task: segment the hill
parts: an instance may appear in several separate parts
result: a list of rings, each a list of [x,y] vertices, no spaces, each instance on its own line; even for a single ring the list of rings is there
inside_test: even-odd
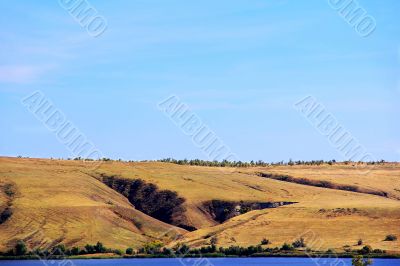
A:
[[[125,197],[89,176],[80,171],[82,164],[78,162],[44,160],[38,159],[22,159],[0,158],[0,180],[3,185],[7,184],[13,187],[14,193],[9,198],[3,191],[0,205],[3,211],[8,206],[12,211],[12,215],[0,225],[0,249],[4,251],[14,245],[17,240],[22,239],[31,246],[40,247],[53,246],[60,243],[70,246],[82,246],[100,241],[107,246],[115,248],[138,247],[149,241],[158,237],[160,232],[169,231],[172,226],[159,221],[136,210]],[[176,232],[186,232],[179,228]]]
[[[270,239],[272,248],[304,236],[308,245],[317,250],[355,248],[359,238],[374,248],[386,249],[390,252],[400,252],[399,241],[384,241],[385,236],[389,234],[400,236],[400,187],[400,164],[373,165],[367,175],[359,175],[351,165],[293,166],[281,166],[238,168],[227,168],[188,166],[157,162],[130,163],[110,161],[104,162],[95,170],[91,170],[90,162],[38,159],[0,158],[0,180],[3,191],[0,195],[2,210],[11,209],[13,214],[0,225],[0,249],[7,249],[18,239],[25,239],[29,244],[62,243],[71,246],[101,241],[107,246],[117,248],[138,247],[149,241],[160,238],[171,246],[183,242],[196,247],[209,244],[212,238],[220,246],[240,245],[245,246],[259,244],[263,238]],[[316,186],[268,178],[259,173],[290,176],[294,179],[303,179],[357,187],[358,192]],[[380,195],[365,193],[372,190],[387,193]],[[159,214],[167,209],[174,209],[167,216]],[[178,208],[169,208],[167,203],[172,200]],[[14,191],[6,194],[6,186]],[[173,238],[180,234],[179,240]]]

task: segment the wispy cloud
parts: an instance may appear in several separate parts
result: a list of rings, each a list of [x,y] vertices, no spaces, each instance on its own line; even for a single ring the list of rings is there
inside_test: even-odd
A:
[[[0,83],[6,83],[23,84],[32,83],[38,81],[44,74],[53,69],[54,69],[54,65],[2,65],[0,68]]]

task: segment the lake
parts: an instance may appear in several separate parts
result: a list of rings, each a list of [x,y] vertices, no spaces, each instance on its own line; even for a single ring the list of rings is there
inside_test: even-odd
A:
[[[308,258],[211,258],[209,259],[121,259],[99,260],[90,260],[48,261],[0,261],[0,265],[4,266],[8,265],[13,266],[19,265],[26,266],[93,266],[97,265],[112,266],[116,265],[117,266],[243,266],[247,265],[256,266],[292,266],[296,265],[303,266],[351,266],[351,259],[339,259],[340,261],[335,261],[335,259],[321,258],[317,261],[314,261]],[[400,259],[374,259],[373,266],[393,266],[400,265]]]

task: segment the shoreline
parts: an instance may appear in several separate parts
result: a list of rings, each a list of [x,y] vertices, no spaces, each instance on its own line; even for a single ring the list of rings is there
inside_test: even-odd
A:
[[[311,259],[328,258],[332,259],[341,258],[347,258],[349,259],[360,254],[336,254],[332,253],[314,254],[306,255],[308,254],[269,254],[257,253],[250,256],[245,256],[227,255],[216,253],[212,254],[200,254],[198,255],[192,254],[189,256],[179,257],[181,256],[154,255],[148,255],[142,254],[130,256],[125,255],[123,256],[116,255],[114,256],[102,256],[98,254],[93,254],[93,256],[78,256],[67,256],[63,257],[57,256],[45,258],[35,255],[13,256],[0,256],[0,261],[9,260],[77,260],[96,260],[127,259],[180,259],[203,258],[307,258]],[[363,257],[374,259],[400,259],[400,254],[370,254]]]

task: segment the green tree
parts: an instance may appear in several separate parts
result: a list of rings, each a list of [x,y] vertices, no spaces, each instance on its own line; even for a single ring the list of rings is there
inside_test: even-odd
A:
[[[362,254],[368,254],[372,252],[373,250],[371,246],[367,245],[365,246],[361,249],[360,249],[359,253]]]
[[[175,251],[177,255],[182,256],[184,256],[188,254],[190,250],[189,246],[188,246],[185,244],[178,243],[174,248]]]
[[[73,247],[71,250],[71,254],[74,255],[79,255],[80,251],[80,248],[78,247]]]
[[[133,255],[133,248],[129,247],[130,248],[127,248],[125,253],[129,255]]]
[[[118,255],[122,255],[122,251],[118,249],[116,249],[112,251],[113,253]]]
[[[164,247],[162,251],[163,254],[168,256],[173,254],[173,251],[171,249],[167,248]]]
[[[164,245],[161,241],[155,240],[157,241],[150,242],[145,244],[144,249],[144,251],[148,254],[156,254],[161,253],[161,249]]]
[[[85,246],[86,252],[87,254],[91,254],[95,253],[95,251],[94,246],[88,244]]]
[[[52,254],[55,255],[64,255],[66,250],[65,246],[62,244],[58,244],[60,245],[56,245],[52,250]]]
[[[16,243],[15,250],[15,255],[19,256],[24,255],[27,253],[27,248],[24,241],[20,240]]]
[[[281,250],[286,251],[290,251],[294,249],[295,248],[291,245],[287,243],[284,243],[281,248]]]
[[[104,253],[106,252],[106,248],[104,246],[101,242],[97,242],[95,247],[94,248],[96,253]]]

